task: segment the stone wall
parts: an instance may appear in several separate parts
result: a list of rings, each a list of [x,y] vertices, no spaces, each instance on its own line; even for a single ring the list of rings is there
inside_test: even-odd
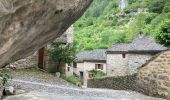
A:
[[[128,55],[125,55],[125,58],[123,58],[122,54],[107,54],[107,75],[114,76],[123,76],[127,75],[128,67],[128,61],[127,63],[128,59]]]
[[[129,53],[124,55],[126,57],[123,57],[123,54],[107,54],[107,74],[110,76],[122,76],[131,75],[137,73],[137,68],[141,67],[144,64],[153,57],[153,54],[149,54],[145,53],[146,54],[133,53]]]
[[[110,77],[106,77],[98,79],[89,79],[87,82],[87,87],[92,88],[107,88],[117,90],[136,90],[136,76],[135,74],[133,75],[124,76]]]
[[[138,79],[137,83],[139,88],[138,89],[139,91],[151,96],[159,96],[164,97],[168,96],[168,92],[170,96],[170,50],[166,50],[168,51],[165,51],[152,58],[149,62],[144,65],[142,66],[144,67],[139,68],[138,73]]]
[[[136,73],[137,73],[137,68],[141,67],[141,66],[147,62],[147,61],[153,57],[153,55],[149,54],[128,54],[128,74],[130,75]]]
[[[18,69],[27,68],[33,67],[37,67],[38,65],[38,54],[36,51],[33,55],[28,57],[24,59],[19,60],[15,62],[8,65],[7,67]]]
[[[7,67],[16,68],[16,69],[27,68],[34,67],[38,67],[38,52],[35,52],[34,54],[28,57],[17,61],[8,65]],[[49,71],[50,72],[56,72],[57,68],[56,67],[57,63],[53,61],[52,60],[48,55],[46,51],[45,50],[44,61],[44,66],[45,70]],[[74,31],[73,25],[71,26],[67,29],[65,33],[66,37],[63,35],[60,37],[63,39],[57,38],[57,39],[61,40],[58,42],[71,43],[73,42],[73,29]],[[47,50],[51,49],[52,47],[51,48],[51,43],[49,44],[44,48]],[[63,40],[65,41],[62,41]]]

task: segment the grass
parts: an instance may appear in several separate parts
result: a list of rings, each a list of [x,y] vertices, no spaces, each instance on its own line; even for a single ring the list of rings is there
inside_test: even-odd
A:
[[[51,81],[57,80],[57,78],[53,75],[46,72],[41,71],[35,68],[29,68],[27,69],[22,69],[12,70],[11,73],[13,76],[13,78],[26,77],[34,77],[34,78],[46,80]]]
[[[93,74],[93,78],[100,78],[106,76],[107,74],[101,71],[96,70],[92,70],[91,73]]]
[[[81,83],[81,80],[78,78],[74,76],[67,76],[69,77],[64,77],[62,78],[69,82],[76,85],[79,83]]]

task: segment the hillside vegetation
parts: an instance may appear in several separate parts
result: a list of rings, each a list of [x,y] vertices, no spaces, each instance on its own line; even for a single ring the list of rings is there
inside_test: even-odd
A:
[[[94,0],[94,1],[90,7],[80,19],[74,24],[75,30],[74,36],[74,40],[77,50],[77,51],[86,50],[90,50],[100,48],[106,48],[110,46],[115,43],[127,43],[132,41],[134,37],[140,33],[144,33],[146,35],[150,35],[154,37],[158,36],[157,41],[161,43],[164,40],[163,35],[160,35],[161,31],[161,29],[168,33],[169,33],[169,34],[164,35],[168,41],[168,39],[170,40],[170,32],[170,28],[167,28],[168,24],[169,26],[170,20],[170,0],[128,0],[128,7],[122,10],[119,7],[119,0]],[[170,42],[165,41],[168,43]],[[164,29],[165,27],[166,31]]]

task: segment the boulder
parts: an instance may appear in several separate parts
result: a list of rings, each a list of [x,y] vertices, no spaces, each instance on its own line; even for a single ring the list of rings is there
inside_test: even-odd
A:
[[[9,87],[5,87],[5,95],[14,95],[15,93],[14,87],[10,86]]]
[[[59,78],[60,78],[61,75],[60,72],[56,72],[56,77]]]
[[[92,1],[93,0],[0,0],[0,67],[3,67],[14,61],[24,58],[32,54],[39,49],[44,46],[51,42],[65,32],[67,28],[75,22],[84,12],[88,7]]]
[[[15,93],[17,95],[26,93],[26,91],[25,90],[17,89]]]

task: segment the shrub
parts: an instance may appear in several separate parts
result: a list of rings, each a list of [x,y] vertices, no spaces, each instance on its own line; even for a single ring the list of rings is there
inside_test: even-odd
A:
[[[2,79],[3,85],[5,85],[8,81],[9,79],[13,79],[12,78],[10,74],[10,70],[9,70],[5,68],[1,69],[0,70],[0,76]]]
[[[170,21],[169,20],[165,20],[164,23],[163,21],[157,31],[156,37],[157,43],[158,41],[161,45],[162,44],[166,46],[170,46]]]
[[[91,70],[93,71],[89,71],[93,74],[93,78],[100,78],[107,75],[106,74],[106,73],[103,72],[98,70]]]
[[[170,12],[170,6],[165,6],[163,10],[164,13],[166,13]]]
[[[68,77],[64,77],[62,78],[69,82],[76,85],[77,83],[81,83],[81,80],[78,78],[74,76],[70,76]]]

